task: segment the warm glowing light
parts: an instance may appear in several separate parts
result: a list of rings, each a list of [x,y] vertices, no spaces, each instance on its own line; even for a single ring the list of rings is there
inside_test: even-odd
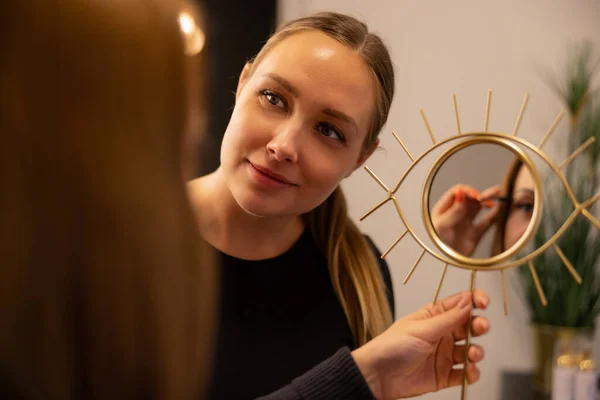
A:
[[[183,12],[182,14],[181,12],[179,19],[180,25],[182,30],[185,34],[190,35],[193,33],[196,28],[196,25],[194,20],[191,15],[185,12]]]
[[[186,12],[182,12],[179,16],[179,24],[185,39],[185,51],[186,55],[191,56],[195,55],[201,52],[204,47],[206,39],[203,31],[198,26],[192,15]]]

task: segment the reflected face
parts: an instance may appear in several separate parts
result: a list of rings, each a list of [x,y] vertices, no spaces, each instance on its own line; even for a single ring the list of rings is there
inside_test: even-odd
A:
[[[522,166],[517,175],[513,189],[512,200],[506,224],[504,239],[504,248],[507,249],[515,244],[525,232],[531,220],[533,211],[535,198],[534,193],[534,184],[533,179],[528,169]]]
[[[221,168],[231,193],[241,208],[252,214],[260,216],[296,216],[314,209],[328,197],[344,178],[351,174],[366,158],[364,144],[373,115],[376,92],[375,82],[368,67],[355,51],[324,34],[316,31],[296,34],[283,40],[267,53],[253,70],[245,69],[240,80],[235,107],[223,140],[221,151]]]

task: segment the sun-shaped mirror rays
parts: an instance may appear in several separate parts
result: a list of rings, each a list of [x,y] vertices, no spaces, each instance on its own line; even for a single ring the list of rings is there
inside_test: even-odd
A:
[[[452,96],[457,133],[441,141],[437,141],[424,111],[420,108],[420,113],[433,145],[418,157],[414,157],[396,132],[391,133],[411,161],[411,163],[392,190],[368,167],[364,167],[366,171],[385,192],[386,196],[361,217],[361,222],[391,200],[398,214],[405,226],[405,230],[397,237],[381,257],[385,258],[408,233],[423,248],[402,283],[407,284],[421,261],[426,252],[443,262],[443,269],[433,297],[433,304],[437,301],[449,265],[471,270],[470,289],[474,290],[477,271],[483,270],[496,271],[501,275],[501,279],[504,313],[508,315],[505,269],[516,267],[527,264],[542,304],[546,306],[548,302],[542,288],[533,260],[551,247],[558,256],[575,281],[581,284],[582,280],[570,261],[566,257],[556,242],[580,214],[600,230],[600,221],[589,212],[588,208],[600,198],[600,193],[580,203],[576,198],[562,171],[568,165],[594,142],[594,138],[590,138],[563,161],[557,165],[541,150],[556,129],[559,123],[564,116],[564,111],[559,113],[537,147],[517,136],[520,125],[529,100],[529,95],[525,96],[511,134],[493,133],[488,133],[489,118],[490,114],[492,92],[490,89],[487,94],[483,132],[462,133],[456,95]],[[438,254],[421,241],[405,219],[404,214],[396,195],[406,176],[425,156],[440,145],[456,140],[463,139],[470,136],[501,138],[528,148],[545,161],[559,178],[566,190],[567,194],[575,209],[562,225],[547,242],[528,255],[516,261],[512,261],[501,265],[489,265],[481,266],[465,264],[450,257]],[[462,399],[466,399],[466,373],[463,385]],[[470,331],[466,341],[466,349],[468,350],[470,339]]]

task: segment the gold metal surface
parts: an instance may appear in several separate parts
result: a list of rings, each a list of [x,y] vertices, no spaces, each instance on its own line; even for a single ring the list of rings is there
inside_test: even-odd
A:
[[[441,288],[448,268],[448,264],[445,264],[435,293],[433,301],[433,303],[434,305],[437,301],[439,294]]]
[[[422,250],[422,251],[415,262],[413,266],[405,278],[403,282],[403,284],[407,284],[409,280],[412,275],[425,254],[425,250]]]
[[[584,209],[584,210],[600,199],[600,193],[598,193],[588,200],[584,201],[581,205],[582,209]]]
[[[467,335],[465,343],[465,351],[464,358],[465,356],[463,379],[461,398],[463,400],[467,400],[467,389],[468,385],[467,372],[467,368],[469,361],[468,356],[468,352],[470,347],[471,341],[471,328],[473,317],[472,311],[469,315],[467,326]],[[470,280],[470,291],[472,295],[475,290],[476,270],[472,270]],[[473,305],[474,308],[474,302]]]
[[[384,259],[393,249],[402,239],[408,232],[408,230],[405,230],[395,241],[382,255],[381,258]]]
[[[527,93],[524,99],[518,116],[513,132],[513,136],[516,136],[523,115],[528,102],[529,95]]]
[[[488,90],[488,92],[486,104],[485,118],[484,125],[484,132],[488,132],[489,118],[490,109],[491,97],[491,90]]]
[[[395,132],[392,132],[393,135],[404,150],[410,159],[414,162],[414,158],[399,137]]]
[[[458,108],[456,99],[456,95],[453,95],[453,102],[455,114],[456,121],[457,127],[457,134],[460,135],[461,133],[460,121],[459,116]]]
[[[544,293],[540,283],[538,275],[532,262],[533,261],[529,261],[528,263],[530,271],[540,298],[541,303],[544,307],[547,306],[547,300]]]
[[[585,210],[582,210],[583,215],[599,229],[600,229],[600,221],[595,217],[591,214],[590,214],[588,210],[584,209]]]
[[[541,151],[541,149],[547,141],[556,128],[558,124],[565,114],[565,112],[561,111],[558,115],[548,131],[547,131],[538,147]]]
[[[504,312],[505,316],[508,316],[508,302],[506,284],[505,271],[500,269],[503,299]]]
[[[591,137],[585,142],[577,149],[566,159],[559,165],[559,169],[563,169],[569,164],[581,153],[595,141],[595,137]]]
[[[424,109],[420,109],[420,113],[421,113],[423,119],[429,134],[434,145],[436,144],[436,140],[434,136],[431,128],[423,110]]]
[[[571,263],[566,257],[560,248],[555,244],[554,243],[553,247],[555,251],[559,256],[564,264],[575,280],[578,284],[582,284],[582,279],[581,277],[577,272]]]
[[[370,167],[365,167],[366,170],[371,176],[386,192],[390,192],[389,188],[368,168]]]

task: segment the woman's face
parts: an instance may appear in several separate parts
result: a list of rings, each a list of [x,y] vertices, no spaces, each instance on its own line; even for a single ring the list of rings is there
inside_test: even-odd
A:
[[[261,216],[295,216],[310,211],[326,200],[343,178],[348,176],[363,162],[372,150],[363,147],[373,114],[376,92],[374,79],[366,64],[355,51],[322,33],[314,31],[296,34],[284,40],[267,53],[253,71],[247,67],[242,74],[236,96],[236,104],[222,143],[221,164],[228,186],[237,202],[247,212]]]
[[[521,237],[525,232],[530,222],[534,206],[534,183],[528,168],[522,166],[519,171],[516,178],[512,196],[513,197],[506,224],[504,240],[504,248],[507,249],[514,245]]]

